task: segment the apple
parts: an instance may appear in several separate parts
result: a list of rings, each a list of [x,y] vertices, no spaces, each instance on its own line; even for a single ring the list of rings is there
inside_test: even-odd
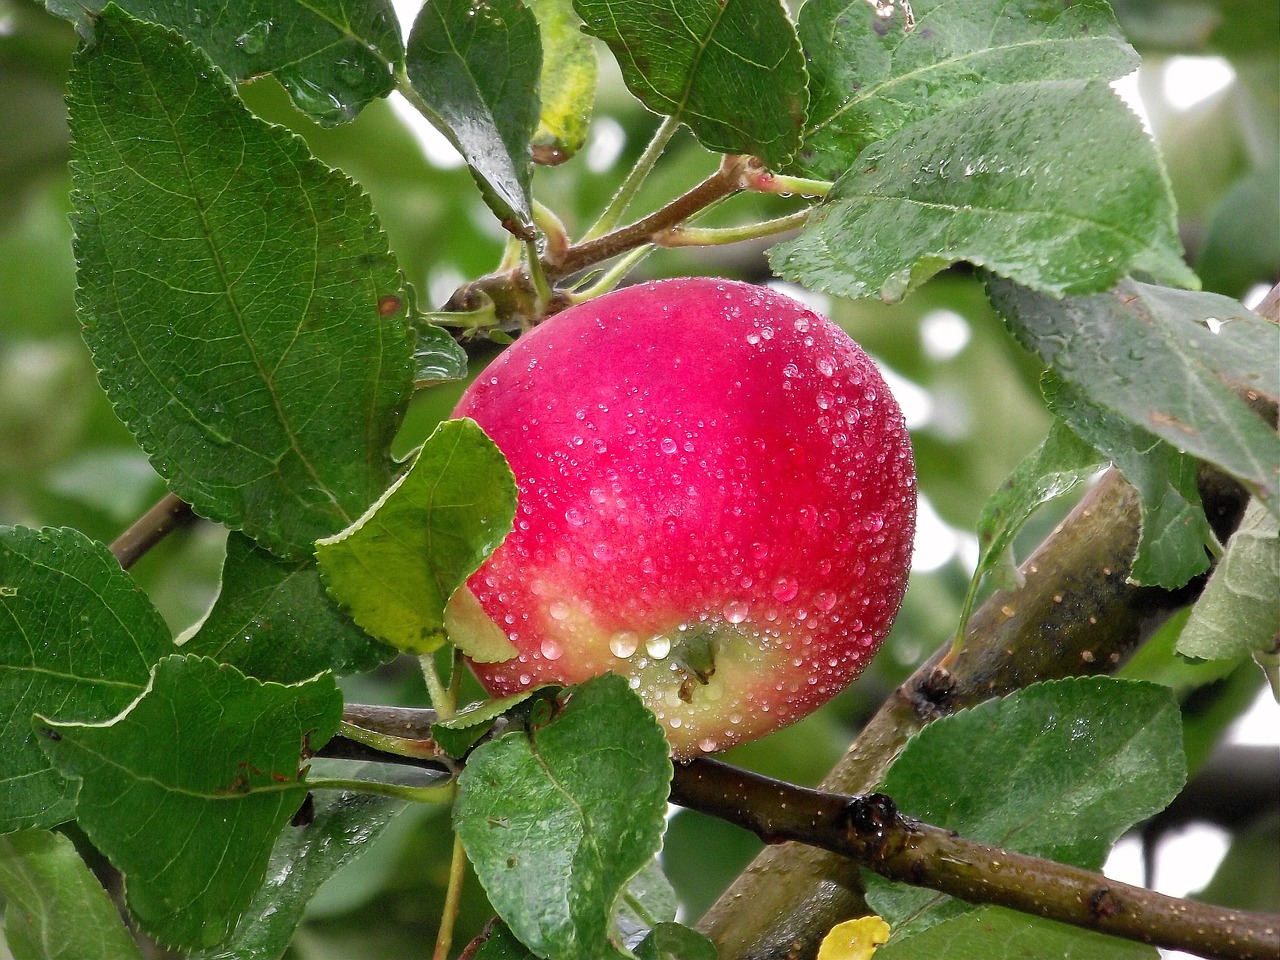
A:
[[[855,342],[832,322],[779,292],[737,282],[697,278],[642,283],[569,308],[518,339],[468,388],[453,415],[475,419],[507,457],[518,483],[518,504],[513,532],[451,602],[449,628],[485,688],[499,697],[541,683],[573,684],[609,671],[625,676],[665,728],[677,760],[755,738],[802,717],[844,688],[866,666],[888,631],[905,590],[915,523],[916,493],[912,454],[901,411],[872,362]]]

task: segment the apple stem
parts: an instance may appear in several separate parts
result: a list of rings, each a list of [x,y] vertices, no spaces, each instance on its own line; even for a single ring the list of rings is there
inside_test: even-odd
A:
[[[455,832],[445,899],[442,910],[433,960],[447,960],[451,949],[455,922],[459,912],[463,884],[467,862],[467,856],[459,835]]]
[[[623,216],[679,126],[679,122],[674,116],[664,118],[642,154],[621,184],[598,219],[581,238],[581,242],[591,241],[606,234],[614,228]]]

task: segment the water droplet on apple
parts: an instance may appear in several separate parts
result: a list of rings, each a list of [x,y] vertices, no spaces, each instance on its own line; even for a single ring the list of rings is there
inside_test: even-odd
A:
[[[548,637],[542,641],[540,645],[540,652],[545,659],[552,661],[558,660],[563,654],[563,646],[557,641]]]
[[[733,624],[738,624],[743,622],[747,618],[749,611],[749,606],[746,602],[739,600],[735,600],[727,603],[723,609],[723,615],[726,621]]]
[[[585,516],[582,510],[577,507],[570,507],[565,513],[565,518],[567,522],[573,526],[582,526],[585,521]]]
[[[825,613],[833,609],[837,599],[834,593],[828,590],[824,590],[817,593],[814,598],[814,602],[818,609]]]
[[[671,647],[671,641],[666,635],[656,635],[645,642],[645,649],[649,656],[656,660],[663,660],[669,655]]]
[[[548,608],[548,613],[554,620],[561,621],[566,620],[570,612],[568,605],[560,601],[555,601]]]
[[[639,636],[629,631],[622,631],[612,636],[609,643],[612,654],[619,659],[628,659],[635,653],[639,645]]]
[[[668,437],[663,439],[660,444],[660,447],[663,453],[672,454],[677,451],[677,445],[674,439]]]
[[[774,584],[772,592],[775,599],[783,603],[788,602],[794,599],[798,592],[798,582],[793,578],[783,576],[777,579]]]
[[[806,531],[811,531],[816,527],[819,519],[817,510],[812,506],[807,505],[800,508],[798,512],[798,521],[801,528]]]

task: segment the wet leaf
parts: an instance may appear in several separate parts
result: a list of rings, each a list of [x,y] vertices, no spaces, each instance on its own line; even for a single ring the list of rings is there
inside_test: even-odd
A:
[[[401,278],[367,199],[350,181],[312,158],[300,139],[251,115],[202,53],[165,28],[139,22],[110,7],[96,22],[96,42],[76,55],[70,89],[79,317],[108,396],[170,487],[201,514],[245,532],[278,555],[306,556],[314,539],[350,524],[385,488],[391,477],[389,449],[410,387],[411,353],[402,316],[380,316],[380,300],[400,294]]]
[[[105,890],[65,836],[42,830],[26,830],[0,837],[0,890],[5,902],[3,940],[14,960],[140,960],[142,956]]]
[[[1207,660],[1233,659],[1260,651],[1276,651],[1280,623],[1280,526],[1276,517],[1255,501],[1251,501],[1238,529],[1227,545],[1225,553],[1211,577],[1174,649],[1183,656]]]
[[[1167,282],[1194,285],[1197,280],[1182,262],[1169,186],[1154,147],[1136,118],[1103,82],[1067,82],[1003,85],[924,119],[863,151],[798,237],[773,247],[769,261],[780,276],[840,296],[897,300],[949,265],[964,260],[1053,296],[1107,289],[1132,270],[1144,270]]]
[[[1140,496],[1141,528],[1137,551],[1128,576],[1135,583],[1175,589],[1209,568],[1210,562],[1206,547],[1212,535],[1196,485],[1198,462],[1157,437],[1121,417],[1095,406],[1079,389],[1049,376],[1044,384],[1049,409],[1087,443],[1116,466]]]
[[[169,656],[157,664],[146,692],[119,716],[98,724],[39,721],[41,746],[62,774],[82,780],[76,818],[93,842],[128,877],[127,898],[131,912],[147,930],[165,944],[192,949],[209,947],[228,938],[262,884],[276,837],[307,796],[303,748],[318,749],[335,733],[341,716],[342,698],[329,674],[294,686],[258,682],[229,667],[201,657]]]
[[[785,6],[775,0],[573,0],[588,32],[606,42],[617,60],[628,88],[650,111],[682,120],[706,148],[721,153],[754,154],[775,170],[788,162],[798,147],[808,102],[807,75],[795,27]]]
[[[1098,0],[1064,4],[1054,0],[981,0],[961,4],[932,0],[915,0],[911,5],[918,23],[913,30],[904,31],[901,13],[886,22],[866,0],[811,0],[800,9],[799,34],[809,60],[811,103],[803,147],[794,165],[807,174],[833,180],[848,171],[861,150],[932,114],[967,101],[997,85],[1063,79],[1116,80],[1137,68],[1137,55],[1126,42],[1107,3]]]
[[[394,657],[397,651],[377,641],[357,627],[325,592],[314,560],[287,561],[276,558],[242,535],[232,533],[228,538],[219,595],[208,613],[182,644],[182,653],[205,656],[234,666],[257,679],[288,683],[303,681],[329,669],[340,675],[371,670]]]
[[[1111,845],[1129,827],[1162,809],[1181,790],[1186,774],[1178,706],[1169,689],[1150,683],[1095,677],[1044,682],[935,721],[909,742],[881,785],[904,813],[976,841],[1094,870],[1099,869]],[[867,903],[892,925],[894,941],[915,935],[947,919],[973,911],[975,907],[938,893],[867,876]]]
[[[1020,960],[1025,957],[1058,960],[1158,960],[1159,952],[1153,947],[998,907],[987,906],[941,923],[917,935],[894,940],[877,951],[874,960],[937,960],[944,957],[948,960]]]
[[[169,631],[159,613],[104,546],[73,530],[0,527],[0,703],[5,704],[0,729],[0,834],[25,827],[51,826],[73,818],[77,786],[50,766],[30,726],[35,713],[67,720],[107,720],[129,705],[145,688],[153,665],[173,649]]]
[[[987,284],[992,301],[1021,343],[1038,355],[1062,380],[1074,386],[1096,406],[1119,415],[1184,452],[1216,464],[1258,494],[1273,512],[1280,512],[1280,440],[1273,429],[1236,394],[1239,389],[1274,397],[1280,389],[1280,369],[1273,360],[1280,352],[1280,331],[1233,300],[1214,294],[1182,291],[1125,280],[1107,294],[1058,300],[998,280]]]
[[[516,494],[514,479],[503,455],[472,420],[443,422],[421,447],[408,470],[367,513],[340,534],[317,542],[316,555],[327,589],[364,630],[402,650],[425,654],[444,644],[445,607],[450,598],[507,535],[514,517]]]
[[[265,879],[228,941],[214,948],[193,954],[188,960],[277,960],[285,954],[307,906],[316,891],[341,868],[364,853],[395,817],[404,812],[409,803],[366,793],[325,790],[313,794],[314,816],[305,826],[287,826],[273,848]]]
[[[420,11],[407,44],[407,73],[430,119],[451,140],[466,160],[488,204],[507,229],[529,240],[533,235],[530,195],[531,170],[530,141],[539,122],[538,82],[542,57],[537,21],[532,11],[519,0],[431,0]]]
[[[331,125],[354,119],[368,102],[387,95],[394,88],[394,72],[404,55],[395,10],[390,0],[243,0],[225,4],[194,4],[177,0],[117,0],[119,7],[136,18],[170,27],[199,47],[232,79],[244,82],[271,73],[288,91],[299,109],[321,124]],[[50,11],[73,21],[86,36],[94,33],[97,15],[107,5],[98,0],[45,0]]]
[[[620,677],[608,674],[575,688],[565,708],[554,720],[537,730],[514,732],[475,749],[460,780],[454,823],[484,888],[499,915],[535,954],[560,960],[600,960],[627,957],[620,945],[609,940],[614,902],[628,881],[654,856],[660,846],[672,767],[664,734],[649,711]]]
[[[712,941],[694,929],[675,922],[663,922],[656,925],[635,948],[635,956],[641,960],[716,960],[718,954]]]
[[[1042,444],[1021,461],[1009,477],[984,505],[975,528],[979,544],[979,559],[972,577],[965,605],[966,610],[971,609],[981,580],[1008,556],[1012,543],[1018,532],[1040,506],[1068,492],[1104,466],[1105,459],[1068,429],[1061,421],[1055,420]],[[957,632],[965,630],[962,622]]]
[[[464,350],[447,330],[433,325],[425,325],[416,331],[417,335],[414,352],[415,386],[421,388],[439,383],[465,379],[468,374],[468,359]]]
[[[543,55],[539,86],[541,104],[538,125],[532,139],[533,157],[536,163],[552,165],[566,161],[576,154],[585,142],[595,98],[598,75],[598,60],[594,44],[582,31],[582,22],[574,12],[572,0],[532,0],[531,7],[538,21]]]

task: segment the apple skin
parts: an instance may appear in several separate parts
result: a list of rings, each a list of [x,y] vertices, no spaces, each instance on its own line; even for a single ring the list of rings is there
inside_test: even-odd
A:
[[[677,760],[719,750],[798,720],[841,690],[863,670],[887,633],[905,592],[915,523],[916,487],[911,449],[900,409],[873,364],[857,344],[830,321],[781,293],[742,283],[693,277],[636,285],[570,308],[521,337],[470,385],[453,414],[475,419],[507,456],[518,483],[518,509],[512,534],[468,581],[471,624],[454,624],[455,641],[469,653],[468,633],[504,633],[517,654],[504,662],[471,662],[480,683],[499,697],[541,683],[574,684],[609,671],[625,676],[663,724]]]

